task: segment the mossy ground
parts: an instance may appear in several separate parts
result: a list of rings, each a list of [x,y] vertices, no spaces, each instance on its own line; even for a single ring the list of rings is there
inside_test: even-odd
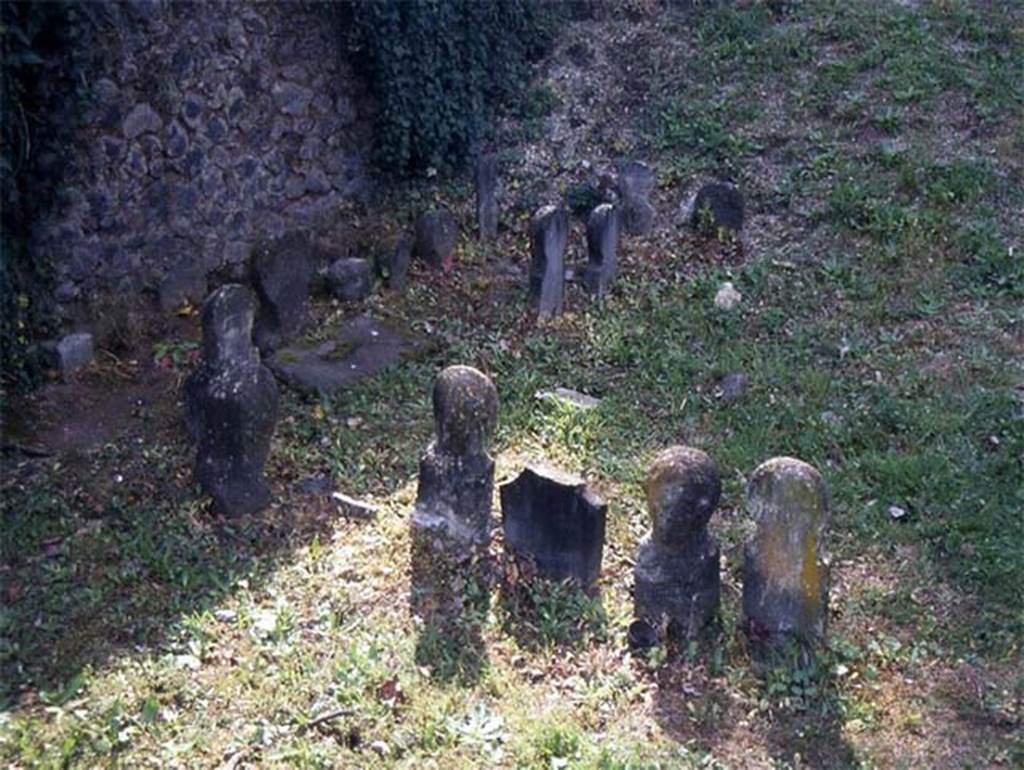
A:
[[[286,395],[269,474],[279,502],[250,521],[215,520],[190,482],[191,453],[179,423],[175,372],[162,377],[116,439],[53,458],[3,458],[3,606],[0,610],[0,758],[14,766],[195,766],[624,768],[735,767],[1011,767],[1024,761],[1022,660],[1024,548],[1024,14],[1016,2],[716,3],[679,16],[636,1],[624,17],[574,24],[566,30],[537,88],[551,97],[504,159],[503,234],[493,247],[463,238],[453,277],[416,274],[405,296],[377,295],[359,307],[409,324],[438,343],[432,352],[326,401]],[[432,378],[451,362],[477,365],[495,380],[501,401],[496,453],[499,482],[513,477],[525,459],[542,457],[586,476],[611,505],[600,598],[536,589],[526,602],[495,599],[475,624],[482,646],[426,636],[409,613],[408,526],[418,457],[430,438]],[[831,644],[809,667],[755,670],[738,630],[744,480],[760,461],[793,455],[819,467],[833,494]],[[722,627],[703,643],[638,657],[626,652],[632,560],[647,526],[641,483],[652,456],[675,442],[704,448],[720,465],[725,493],[712,525],[724,548]],[[604,306],[594,307],[572,286],[565,317],[538,328],[524,310],[525,220],[536,205],[582,181],[582,158],[645,157],[659,170],[659,226],[650,237],[623,243],[621,277]],[[680,202],[709,177],[730,177],[745,192],[750,215],[744,239],[727,244],[689,234]],[[326,472],[347,492],[382,504],[377,522],[348,522],[294,484]],[[473,196],[462,184],[396,191],[386,210],[392,223],[435,199],[448,203],[470,232]],[[581,412],[534,396],[557,385],[600,396],[598,408]],[[715,394],[718,378],[742,370],[752,383],[743,399],[727,403]],[[721,312],[712,299],[724,279],[744,295],[739,309]],[[116,388],[125,370],[112,365],[91,375],[101,388]],[[323,325],[352,308],[320,307]],[[583,240],[577,224],[571,252],[580,259]]]

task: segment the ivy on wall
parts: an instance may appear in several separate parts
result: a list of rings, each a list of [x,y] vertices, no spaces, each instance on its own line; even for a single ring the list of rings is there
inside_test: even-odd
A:
[[[485,138],[497,107],[518,97],[529,80],[529,63],[543,54],[554,35],[560,12],[559,4],[543,0],[353,0],[345,4],[347,46],[356,63],[368,79],[380,109],[377,119],[376,150],[378,164],[385,170],[401,174],[421,172],[429,168],[444,172],[461,166]]]
[[[0,377],[8,385],[32,380],[32,370],[27,355],[30,338],[45,330],[50,323],[45,308],[47,266],[29,254],[28,237],[33,221],[52,201],[57,180],[40,169],[39,158],[48,154],[54,166],[60,167],[59,158],[52,152],[68,140],[71,128],[65,121],[72,113],[66,105],[67,91],[75,87],[70,73],[85,54],[85,46],[79,46],[85,27],[79,23],[88,6],[70,2],[1,2],[0,7]]]

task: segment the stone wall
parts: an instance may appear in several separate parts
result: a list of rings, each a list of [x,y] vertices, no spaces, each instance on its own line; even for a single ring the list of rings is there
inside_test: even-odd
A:
[[[83,77],[90,89],[74,140],[62,159],[61,184],[48,214],[33,230],[33,253],[55,269],[56,300],[64,306],[83,306],[107,292],[135,292],[156,286],[169,271],[201,268],[208,272],[244,263],[256,240],[302,226],[317,235],[328,235],[343,202],[366,194],[369,185],[364,166],[370,130],[357,114],[358,84],[343,57],[337,25],[325,3],[136,1],[99,5],[93,19],[97,63]]]

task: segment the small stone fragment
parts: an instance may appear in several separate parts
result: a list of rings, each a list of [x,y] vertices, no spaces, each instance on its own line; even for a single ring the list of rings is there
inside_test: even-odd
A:
[[[363,520],[372,520],[376,518],[380,507],[357,499],[339,492],[332,492],[331,498],[337,506],[340,513],[345,517]]]
[[[715,295],[714,302],[715,306],[721,310],[730,311],[739,305],[742,300],[742,295],[734,286],[731,282],[724,282],[720,287]]]
[[[529,294],[531,306],[536,310],[540,320],[546,320],[562,314],[564,306],[564,255],[568,240],[568,212],[564,209],[551,205],[541,208],[536,212],[530,226],[531,258],[529,273]]]
[[[549,400],[568,405],[584,410],[589,410],[595,408],[600,405],[601,400],[568,388],[560,387],[551,390],[537,392],[535,396],[538,400]]]
[[[731,403],[738,400],[744,396],[749,388],[749,378],[744,372],[731,372],[722,376],[718,383],[716,391],[716,396],[726,403]]]

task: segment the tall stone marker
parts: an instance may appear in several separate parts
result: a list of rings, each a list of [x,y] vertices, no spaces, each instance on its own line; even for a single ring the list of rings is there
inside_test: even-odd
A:
[[[651,230],[656,212],[649,199],[656,185],[656,177],[654,171],[648,164],[638,161],[627,161],[618,163],[616,177],[617,181],[616,189],[622,210],[624,231],[631,235],[647,235]]]
[[[541,465],[528,465],[516,479],[500,487],[502,515],[506,552],[516,562],[522,565],[521,573],[535,573],[540,577],[553,580],[571,579],[585,590],[592,590],[600,575],[607,511],[607,504],[586,487],[582,478]]]
[[[262,244],[255,249],[250,266],[250,278],[259,300],[259,311],[255,326],[254,338],[261,352],[268,354],[296,336],[307,317],[310,279],[312,274],[312,245],[305,234],[294,231],[274,241]]]
[[[442,371],[436,379],[433,394],[435,437],[420,462],[417,499],[411,519],[413,585],[430,598],[422,600],[433,606],[456,603],[459,597],[452,592],[456,577],[465,578],[466,572],[486,558],[491,538],[494,461],[487,451],[497,423],[498,396],[493,383],[478,370],[465,366],[451,366]]]
[[[756,525],[756,532],[746,545],[744,572],[743,605],[746,629],[756,649],[769,649],[794,641],[805,646],[821,640],[825,637],[828,606],[828,565],[823,542],[828,521],[830,502],[825,482],[815,468],[799,460],[782,456],[765,462],[754,471],[747,488],[747,508]]]
[[[635,582],[634,596],[636,617],[657,629],[665,628],[670,637],[691,638],[699,634],[717,615],[720,598],[720,557],[718,545],[708,533],[707,525],[720,499],[721,485],[716,465],[708,455],[698,449],[676,446],[658,454],[649,472],[646,489],[648,507],[652,522],[652,530],[648,538],[641,543],[634,572]]]
[[[618,272],[617,251],[621,225],[621,213],[611,204],[601,204],[590,213],[587,226],[588,263],[584,273],[584,286],[587,292],[599,299],[604,297]]]
[[[564,276],[565,270],[564,257],[568,239],[569,219],[567,210],[550,204],[537,210],[530,225],[531,259],[529,274],[529,294],[531,306],[537,311],[539,319],[546,320],[562,314],[564,306]]]
[[[222,287],[207,298],[203,310],[203,364],[185,383],[186,423],[198,444],[195,479],[213,499],[214,511],[232,517],[255,513],[271,503],[271,493],[263,475],[278,414],[278,391],[273,375],[260,362],[259,354],[251,339],[256,304],[251,292],[241,285],[231,284]]]
[[[477,161],[475,171],[476,198],[479,235],[481,241],[492,240],[497,237],[498,223],[498,217],[496,196],[497,178],[497,157],[493,154],[484,154]]]

